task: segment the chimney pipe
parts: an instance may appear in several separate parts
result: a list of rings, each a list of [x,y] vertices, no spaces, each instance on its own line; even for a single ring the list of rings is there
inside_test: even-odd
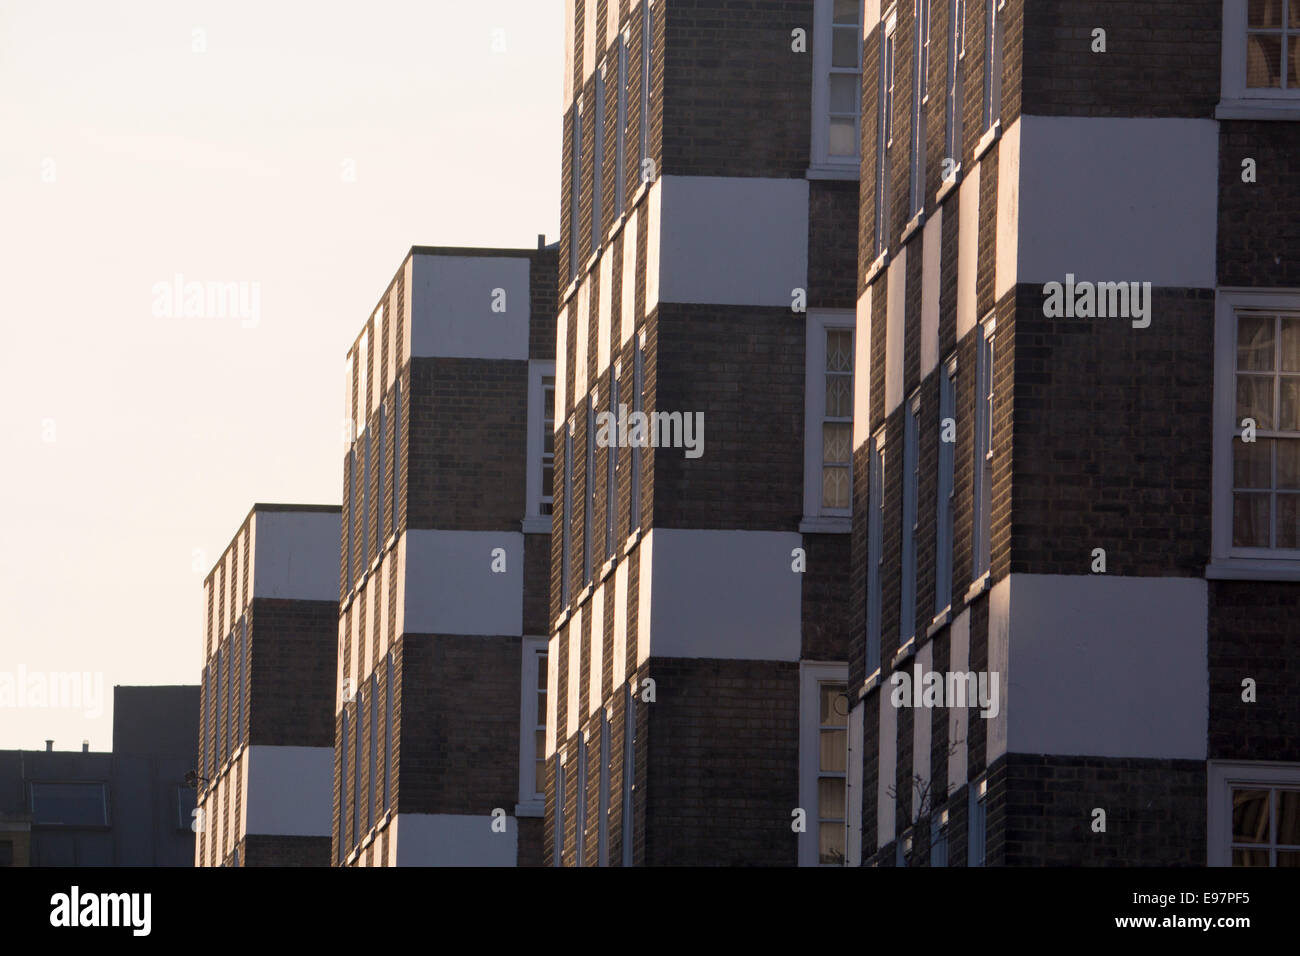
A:
[[[545,234],[538,234],[537,243],[537,248],[540,250],[544,249],[545,245]]]
[[[46,745],[46,752],[53,752],[53,747],[54,742],[52,739],[48,739],[45,741]]]
[[[89,753],[89,740],[83,740],[82,745],[82,753]]]

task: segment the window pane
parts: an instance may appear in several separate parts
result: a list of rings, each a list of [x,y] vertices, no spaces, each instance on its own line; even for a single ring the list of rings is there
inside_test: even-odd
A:
[[[858,143],[857,120],[849,118],[831,118],[829,126],[829,138],[828,142],[829,154],[837,156],[853,156],[858,154],[859,148]]]
[[[831,865],[844,865],[844,843],[845,829],[842,823],[820,824],[820,838],[819,863]]]
[[[820,689],[820,724],[824,726],[843,727],[847,726],[848,703],[846,686],[841,684],[821,684]]]
[[[823,469],[823,507],[845,509],[850,508],[849,491],[849,468],[840,466],[828,466]]]
[[[1279,430],[1300,431],[1300,377],[1280,377],[1280,385]]]
[[[1300,548],[1300,496],[1294,495],[1277,495],[1277,513],[1276,548]]]
[[[1269,790],[1253,790],[1233,789],[1233,818],[1232,843],[1267,843],[1269,834]]]
[[[1233,426],[1239,426],[1242,419],[1248,417],[1253,418],[1258,429],[1264,430],[1273,428],[1273,398],[1274,376],[1263,376],[1237,375],[1237,416]]]
[[[1273,371],[1274,340],[1274,317],[1268,316],[1241,315],[1238,320],[1237,367],[1239,371]]]
[[[1234,459],[1234,488],[1245,489],[1268,489],[1272,488],[1271,471],[1271,452],[1272,440],[1260,440],[1253,442],[1244,442],[1239,439],[1233,439]]]
[[[860,43],[858,29],[833,29],[832,34],[832,67],[852,69],[856,70],[859,66],[859,59]]]
[[[1242,867],[1269,867],[1269,854],[1267,850],[1233,849],[1233,866]]]
[[[835,113],[846,113],[855,114],[859,112],[860,83],[857,74],[830,74],[830,112]]]
[[[1278,802],[1276,844],[1300,846],[1300,791],[1292,790],[1282,790],[1277,792]]]
[[[860,20],[861,0],[834,0],[833,22],[837,24],[845,24],[858,25]]]
[[[844,820],[845,816],[845,778],[823,778],[818,781],[819,796],[818,817],[824,819]]]
[[[830,418],[849,418],[852,414],[852,400],[851,377],[847,375],[834,374],[826,377],[826,416]]]
[[[1277,488],[1300,490],[1300,441],[1294,440],[1280,440],[1275,443],[1277,448]]]
[[[33,783],[31,787],[32,803],[32,822],[36,824],[50,824],[74,826],[106,826],[108,822],[105,804],[105,785],[100,783]]]
[[[1281,323],[1281,371],[1300,371],[1300,319],[1290,318],[1282,318]],[[1292,42],[1297,52],[1300,53],[1300,35]]]
[[[1300,852],[1290,851],[1279,851],[1277,854],[1277,866],[1291,868],[1300,867]]]
[[[820,761],[819,770],[828,772],[842,772],[846,770],[847,741],[846,730],[820,730]]]
[[[1282,55],[1281,51],[1282,43],[1280,34],[1249,34],[1247,42],[1247,88],[1281,88]]]
[[[1270,496],[1266,494],[1239,494],[1234,494],[1233,529],[1233,547],[1269,547],[1269,506]]]
[[[1249,0],[1248,11],[1248,27],[1269,27],[1280,28],[1282,24],[1282,8],[1285,0]]]
[[[535,762],[535,774],[534,793],[545,793],[545,759],[540,759]],[[537,752],[541,753],[544,751],[540,750]]]
[[[852,332],[847,329],[829,329],[827,333],[827,370],[833,372],[852,372],[853,353]]]
[[[545,726],[546,702],[545,694],[537,694],[537,716],[536,721],[539,726]]]
[[[823,424],[823,461],[830,463],[848,463],[851,459],[850,449],[851,433],[851,424],[828,422]]]

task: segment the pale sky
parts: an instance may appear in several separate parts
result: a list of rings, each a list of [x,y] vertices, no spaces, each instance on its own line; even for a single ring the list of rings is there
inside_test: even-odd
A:
[[[562,0],[381,0],[367,3],[146,0],[0,0],[0,428],[4,513],[0,542],[0,749],[41,749],[50,737],[58,749],[110,750],[112,685],[199,683],[203,578],[255,502],[339,503],[342,483],[340,431],[345,353],[411,245],[535,247],[538,233],[558,237],[564,23]],[[154,285],[188,281],[258,283],[259,319],[155,317]],[[2,695],[23,674],[80,672],[102,681],[102,709],[13,706]]]

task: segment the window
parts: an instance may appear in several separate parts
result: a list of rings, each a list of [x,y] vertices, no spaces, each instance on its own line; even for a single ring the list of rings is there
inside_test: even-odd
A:
[[[365,436],[364,453],[364,463],[362,495],[362,529],[360,541],[361,552],[360,573],[365,576],[369,563],[368,559],[370,543],[369,505],[370,501],[371,477],[373,466],[373,429],[368,429]]]
[[[242,719],[243,707],[245,696],[245,670],[251,663],[246,664],[245,659],[248,652],[247,627],[247,617],[241,617],[239,625],[239,633],[236,654],[236,693],[234,717],[235,727],[235,735],[234,742],[236,746],[242,745],[246,737],[245,727]]]
[[[968,867],[984,867],[986,860],[986,835],[987,781],[982,779],[971,784],[968,794]]]
[[[573,119],[573,131],[571,143],[571,181],[569,201],[569,237],[570,241],[569,254],[569,277],[571,283],[577,279],[579,272],[580,245],[579,241],[580,229],[581,162],[582,152],[582,107],[580,101],[575,104]]]
[[[390,522],[389,520],[390,534],[396,535],[398,524],[399,510],[398,506],[399,484],[399,474],[401,467],[401,450],[402,428],[401,401],[401,384],[400,379],[395,383],[393,402],[393,450],[394,464],[391,475]]]
[[[881,37],[881,69],[879,89],[879,105],[876,159],[876,201],[875,250],[878,256],[885,253],[888,193],[889,154],[893,136],[893,110],[897,15],[892,7],[882,24]]]
[[[233,697],[233,682],[232,675],[234,667],[234,632],[227,638],[224,662],[223,686],[225,696],[223,701],[225,710],[223,720],[224,726],[223,759],[227,759],[232,755],[235,748],[233,714],[234,710]]]
[[[1243,291],[1220,290],[1216,310],[1216,378],[1214,468],[1215,479],[1214,538],[1212,576],[1300,577],[1300,296],[1255,290]]]
[[[934,612],[937,620],[952,606],[952,567],[953,527],[955,506],[954,489],[954,461],[956,398],[956,360],[955,356],[945,364],[940,383],[939,439],[938,444],[938,487],[936,497],[936,564]],[[945,435],[953,439],[945,441]]]
[[[598,828],[598,865],[603,867],[608,865],[608,825],[610,790],[610,777],[608,757],[610,745],[610,729],[607,709],[601,708],[600,769],[597,824]]]
[[[385,757],[385,768],[383,790],[383,806],[386,812],[391,809],[391,797],[394,767],[394,745],[395,739],[393,731],[396,689],[396,679],[394,654],[391,650],[387,657],[386,680],[386,713],[384,747]]]
[[[347,786],[349,758],[349,730],[350,724],[348,711],[345,704],[341,714],[340,759],[339,790],[338,794],[339,818],[338,860],[341,862],[346,856],[346,849],[348,845],[346,823],[348,816],[348,790]]]
[[[976,384],[974,486],[973,570],[972,577],[978,579],[990,569],[990,551],[991,519],[994,401],[994,362],[995,320],[991,315],[978,327]]]
[[[853,417],[854,314],[850,311],[809,312],[807,322],[805,423],[804,518],[801,531],[848,531],[852,505],[851,493]]]
[[[372,672],[368,694],[369,710],[368,720],[369,726],[369,744],[368,781],[366,801],[367,830],[374,827],[375,794],[377,783],[378,731],[378,712],[377,701],[378,679],[377,672]]]
[[[884,448],[884,431],[870,441],[868,449],[869,475],[867,582],[867,617],[866,672],[869,676],[880,669],[881,639],[881,577],[884,561],[883,549],[885,457]]]
[[[952,26],[948,46],[948,67],[946,91],[946,123],[945,158],[951,160],[945,171],[945,179],[956,179],[961,165],[963,118],[962,114],[964,65],[965,61],[965,32],[966,0],[949,0],[949,22]]]
[[[1003,35],[1004,19],[1002,15],[1006,5],[1006,0],[986,0],[987,15],[985,41],[985,65],[983,111],[983,128],[987,131],[1000,122],[1003,55]]]
[[[635,678],[625,684],[624,695],[623,790],[622,795],[622,866],[629,867],[633,865],[633,794],[635,786],[636,711]]]
[[[539,637],[524,637],[522,643],[520,758],[519,814],[540,815],[544,812],[545,782],[547,663],[547,640]]]
[[[586,736],[585,732],[579,735],[577,749],[577,760],[575,810],[575,866],[581,867],[585,865],[585,851],[587,795],[587,751]]]
[[[913,76],[914,80],[912,111],[912,132],[909,207],[911,217],[917,217],[924,209],[924,180],[926,140],[926,112],[924,107],[928,100],[928,84],[930,45],[930,0],[914,0],[916,33]]]
[[[566,794],[566,775],[565,768],[557,752],[555,759],[555,792],[556,808],[554,820],[553,853],[553,865],[557,867],[562,865],[565,836]]]
[[[218,766],[224,765],[226,754],[225,727],[225,702],[222,696],[222,691],[224,680],[224,670],[223,666],[224,658],[223,649],[219,643],[216,657],[215,674],[214,715],[216,727],[216,742],[217,762]]]
[[[529,380],[527,458],[529,465],[527,477],[527,508],[522,527],[525,532],[546,533],[550,531],[553,508],[555,421],[555,362],[529,361]]]
[[[364,712],[365,694],[364,688],[358,687],[355,699],[355,739],[353,747],[354,758],[352,762],[353,770],[352,792],[353,796],[352,844],[359,843],[361,838],[361,805],[363,801],[362,774],[362,724]]]
[[[1300,111],[1300,0],[1249,0],[1245,3],[1225,3],[1222,64],[1222,101],[1216,114],[1220,118],[1267,118],[1294,119]]]
[[[592,119],[593,151],[593,176],[589,247],[593,256],[600,247],[603,236],[601,230],[602,214],[604,162],[605,90],[605,66],[603,62],[595,71],[595,100],[594,115]]]
[[[631,463],[629,509],[629,534],[635,533],[640,527],[640,485],[642,452],[639,444],[633,444],[631,448]],[[643,413],[645,392],[644,374],[645,332],[641,331],[637,337],[634,359],[633,394],[634,412]]]
[[[205,667],[204,686],[206,690],[205,700],[206,708],[204,718],[204,737],[206,746],[207,766],[207,777],[210,783],[216,776],[216,745],[215,741],[216,697],[217,691],[215,685],[219,681],[215,667],[210,663]]]
[[[803,664],[801,668],[800,733],[800,802],[807,816],[807,830],[799,837],[799,865],[844,866],[845,860],[847,813],[848,722],[849,706],[846,665],[840,664]]]
[[[591,585],[593,576],[593,539],[595,535],[594,523],[596,499],[596,473],[595,408],[598,401],[598,392],[593,392],[586,401],[586,457],[583,530],[584,546],[583,558],[584,564],[584,584]]]
[[[607,458],[606,481],[606,522],[604,550],[606,561],[614,557],[617,502],[617,476],[619,443],[617,437],[619,390],[618,371],[617,367],[611,371],[611,384],[609,400],[610,433],[606,453]]]
[[[625,200],[626,144],[629,120],[627,104],[628,94],[628,34],[625,29],[618,37],[617,64],[616,148],[615,163],[615,215],[621,217],[625,211]]]
[[[573,479],[573,440],[574,424],[571,420],[565,427],[564,502],[561,564],[561,607],[568,607],[571,596],[571,543],[574,520],[572,503]]]
[[[376,462],[377,484],[377,503],[375,529],[375,549],[377,557],[382,553],[384,538],[384,500],[386,488],[384,466],[385,432],[387,425],[386,402],[380,406],[379,423],[377,439],[377,457]]]
[[[1209,846],[1208,863],[1215,866],[1254,867],[1300,867],[1300,764],[1268,763],[1225,763],[1212,761],[1209,765]]]
[[[352,592],[354,579],[353,566],[353,531],[356,514],[355,509],[355,490],[357,463],[356,447],[355,442],[349,452],[348,470],[347,508],[344,517],[344,523],[346,527],[346,545],[345,552],[347,591]]]
[[[642,0],[642,56],[640,86],[639,152],[640,182],[647,182],[645,161],[649,158],[649,132],[650,88],[652,77],[653,43],[654,29],[653,0]]]
[[[915,617],[917,564],[916,541],[918,528],[919,462],[919,431],[920,397],[917,393],[906,404],[904,431],[903,502],[901,555],[902,573],[900,601],[900,646],[905,645],[915,637],[916,627]]]
[[[931,822],[930,867],[935,868],[943,868],[948,866],[948,847],[949,815],[948,810],[932,813]]]
[[[32,823],[36,825],[79,827],[105,827],[109,825],[107,784],[99,782],[47,782],[30,784]]]
[[[855,179],[859,176],[861,88],[861,63],[863,39],[863,0],[816,0],[813,46],[813,130],[811,174]]]

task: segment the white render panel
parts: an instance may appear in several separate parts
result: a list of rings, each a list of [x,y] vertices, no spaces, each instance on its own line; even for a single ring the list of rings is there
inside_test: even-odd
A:
[[[653,559],[641,561],[640,581],[652,580],[648,603],[643,599],[640,614],[651,608],[650,652],[655,656],[671,657],[798,661],[801,649],[801,575],[791,570],[792,550],[803,545],[798,533],[667,529],[653,529],[646,538],[653,543]]]
[[[523,534],[518,532],[492,531],[407,530],[405,574],[411,586],[405,590],[405,632],[465,635],[522,636],[523,590]],[[505,551],[506,571],[494,573],[492,552],[499,547]]]
[[[390,844],[396,846],[395,866],[439,866],[512,867],[517,864],[518,825],[515,817],[506,815],[506,832],[494,832],[491,817],[484,815],[428,814],[400,814],[392,818]]]
[[[576,23],[576,0],[565,0],[564,23],[565,34],[564,44],[564,96],[561,110],[566,110],[572,103],[574,96],[573,84]]]
[[[588,652],[589,668],[589,690],[588,713],[593,715],[599,711],[603,701],[603,678],[604,584],[595,589],[589,604],[591,621]]]
[[[626,676],[628,597],[628,584],[627,561],[620,561],[614,572],[614,608],[613,631],[612,687],[617,688],[621,686]]]
[[[939,356],[940,293],[942,274],[941,240],[942,236],[943,206],[939,206],[925,223],[922,234],[921,320],[920,349],[920,376],[922,380],[938,366]]]
[[[248,782],[244,817],[246,834],[297,836],[328,836],[332,833],[334,751],[331,747],[271,746],[248,746],[245,778]]]
[[[559,635],[557,634],[549,639],[547,649],[547,684],[546,705],[547,709],[546,728],[546,756],[548,760],[555,753],[557,744],[558,688],[559,652],[560,644]]]
[[[853,445],[855,450],[863,445],[870,436],[869,420],[871,377],[871,322],[873,287],[869,285],[857,302],[855,335]]]
[[[597,9],[597,0],[584,0],[585,5],[584,16],[583,78],[585,82],[591,75],[596,65],[597,49],[596,41]]]
[[[651,236],[650,251],[657,249],[658,268],[646,276],[657,275],[658,291],[653,300],[647,295],[647,312],[652,301],[668,302],[791,307],[794,288],[807,289],[808,180],[687,176],[662,176],[654,187],[661,197],[658,213],[658,242]],[[652,193],[651,224],[656,225],[654,197]]]
[[[639,210],[633,210],[629,214],[622,233],[623,249],[623,267],[621,301],[622,324],[619,339],[621,345],[629,343],[635,331],[637,318],[635,306],[637,251],[637,234]]]
[[[993,586],[989,594],[988,615],[988,669],[991,682],[993,673],[998,675],[998,697],[995,714],[991,709],[988,717],[983,716],[983,707],[973,709],[974,719],[986,721],[986,766],[1007,752],[1009,676],[1009,642],[1011,614],[1011,577],[1006,577]],[[990,682],[989,687],[991,697],[992,686]]]
[[[582,358],[576,362],[573,370],[574,382],[574,397],[575,407],[581,408],[588,389],[587,373],[590,318],[590,292],[591,282],[583,279],[576,293],[575,355]]]
[[[603,375],[610,363],[612,328],[612,310],[613,254],[612,247],[606,247],[599,264],[598,314],[597,318],[598,340],[597,344],[598,356],[598,374]]]
[[[337,512],[297,511],[256,511],[253,518],[258,531],[253,539],[252,560],[253,597],[337,601],[339,597],[339,578],[341,515]]]
[[[656,307],[660,299],[661,248],[663,240],[661,236],[663,179],[661,178],[651,184],[646,197],[647,223],[647,236],[645,278],[644,315],[648,316]]]
[[[905,358],[904,345],[907,287],[906,276],[906,267],[908,247],[903,246],[890,262],[887,272],[885,387],[885,415],[890,415],[903,401],[905,374],[904,362]]]
[[[412,305],[414,285],[414,255],[408,255],[404,265],[404,286],[405,290],[403,324],[404,331],[403,338],[403,364],[408,363],[412,353]]]
[[[958,242],[956,338],[958,342],[973,328],[977,320],[978,226],[980,177],[981,164],[974,163],[958,188]],[[1059,220],[1055,228],[1062,228]]]
[[[607,3],[607,25],[605,43],[606,47],[614,43],[618,35],[620,26],[620,13],[618,1]]]
[[[1003,131],[998,146],[998,169],[996,211],[996,248],[994,297],[996,301],[1016,285],[1019,232],[1020,154],[1021,121],[1017,119],[1011,126]]]
[[[951,750],[948,759],[948,782],[955,791],[968,782],[968,750],[967,746],[970,712],[968,708],[949,707],[949,739],[950,745],[962,742]],[[950,653],[949,670],[954,673],[966,672],[969,666],[970,628],[970,609],[964,609],[952,622],[950,632]]]
[[[1019,753],[1204,760],[1207,754],[1208,710],[1208,593],[1205,579],[1110,576],[1011,575],[1010,579],[1009,690],[1007,700],[1008,750]]]
[[[1214,120],[1170,118],[1105,118],[1023,116],[1020,121],[1020,202],[1018,282],[1026,283],[1064,282],[1068,272],[1081,281],[1143,281],[1158,287],[1214,288],[1216,281],[1219,124]]]
[[[897,710],[891,702],[891,694],[888,687],[882,687],[877,694],[879,711],[878,771],[877,786],[877,849],[895,840],[896,798],[890,796],[888,791],[895,786],[897,772]]]
[[[394,634],[399,638],[406,630],[405,594],[406,590],[406,578],[408,565],[407,558],[407,536],[408,532],[404,532],[397,542],[396,552],[397,566]]]
[[[555,364],[555,411],[554,420],[558,425],[567,421],[568,414],[567,399],[567,338],[569,310],[567,304],[560,307],[557,317],[557,338]],[[563,439],[557,438],[557,442]]]
[[[580,668],[583,649],[582,638],[582,629],[583,607],[575,610],[569,621],[568,638],[567,704],[566,708],[567,720],[567,737],[577,733],[580,723],[581,714],[580,703]]]
[[[521,257],[426,255],[415,255],[413,271],[413,287],[407,291],[407,300],[413,302],[413,319],[407,330],[413,356],[437,357],[528,360],[529,312],[529,260]],[[493,312],[494,293],[498,288],[505,293],[505,312]]]
[[[636,659],[638,667],[649,659],[653,619],[652,594],[652,572],[654,563],[653,528],[638,542],[638,610],[637,655]]]
[[[880,16],[880,8],[881,0],[865,0],[864,23],[864,37],[870,36],[879,24]]]

